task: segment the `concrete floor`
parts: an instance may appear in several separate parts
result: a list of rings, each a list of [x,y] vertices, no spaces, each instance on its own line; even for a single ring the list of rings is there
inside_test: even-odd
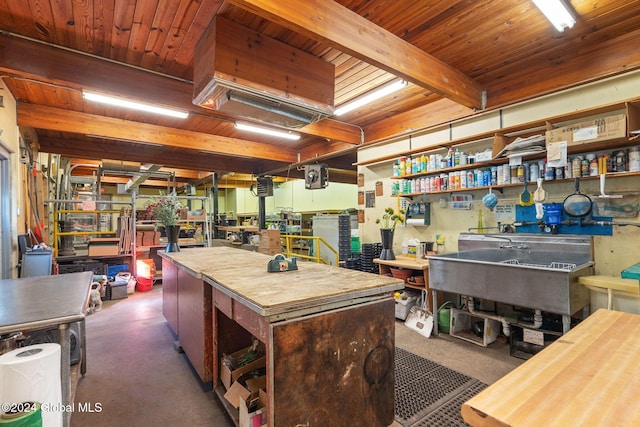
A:
[[[209,386],[203,385],[183,354],[176,352],[173,345],[175,338],[166,323],[162,314],[162,285],[155,285],[152,291],[132,294],[126,299],[105,301],[102,310],[87,317],[87,374],[79,380],[75,397],[76,409],[71,418],[71,426],[112,426],[116,425],[155,426],[189,426],[212,425],[218,427],[234,426]],[[396,324],[396,345],[400,347],[487,383],[492,383],[524,361],[509,355],[509,345],[496,342],[486,348],[446,335],[426,339],[406,327],[399,320]],[[90,404],[94,412],[78,412],[79,403]]]

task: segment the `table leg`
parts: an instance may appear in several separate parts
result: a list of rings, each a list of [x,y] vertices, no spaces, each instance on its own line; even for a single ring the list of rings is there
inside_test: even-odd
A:
[[[436,308],[432,313],[434,318],[433,334],[437,336],[439,332],[438,317],[437,309],[438,305],[438,300],[437,291],[433,290],[434,291],[431,291],[433,295],[432,298],[433,303],[433,307],[437,307]]]
[[[70,358],[70,335],[69,324],[59,324],[59,343],[61,347],[61,379],[62,403],[65,407],[71,404],[70,400],[71,396]],[[69,411],[63,411],[62,415],[63,419],[63,427],[69,427],[71,414]]]
[[[80,345],[81,363],[81,367],[80,372],[83,377],[86,373],[86,357],[87,359],[86,352],[86,325],[84,317],[80,322]]]

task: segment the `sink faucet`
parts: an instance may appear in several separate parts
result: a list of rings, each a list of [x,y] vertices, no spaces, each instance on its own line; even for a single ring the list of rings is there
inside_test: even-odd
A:
[[[502,244],[498,247],[501,249],[509,249],[513,248],[518,249],[526,249],[529,247],[521,243],[516,245],[514,245],[512,239],[508,237],[502,236],[498,236],[494,235],[490,238],[501,239],[505,240],[509,242],[508,244]]]

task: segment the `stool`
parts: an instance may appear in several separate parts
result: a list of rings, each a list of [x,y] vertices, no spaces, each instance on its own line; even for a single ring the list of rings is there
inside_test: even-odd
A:
[[[585,276],[579,277],[579,283],[587,287],[592,290],[602,292],[606,292],[608,296],[607,308],[611,311],[613,303],[613,292],[615,291],[627,296],[632,296],[636,298],[640,297],[640,281],[633,279],[629,279],[611,276],[599,275],[593,276]]]

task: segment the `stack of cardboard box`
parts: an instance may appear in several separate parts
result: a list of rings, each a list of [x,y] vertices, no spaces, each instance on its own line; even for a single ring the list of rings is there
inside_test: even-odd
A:
[[[281,247],[280,234],[280,230],[260,230],[260,235],[258,247],[258,252],[270,255],[274,255],[282,251]]]

